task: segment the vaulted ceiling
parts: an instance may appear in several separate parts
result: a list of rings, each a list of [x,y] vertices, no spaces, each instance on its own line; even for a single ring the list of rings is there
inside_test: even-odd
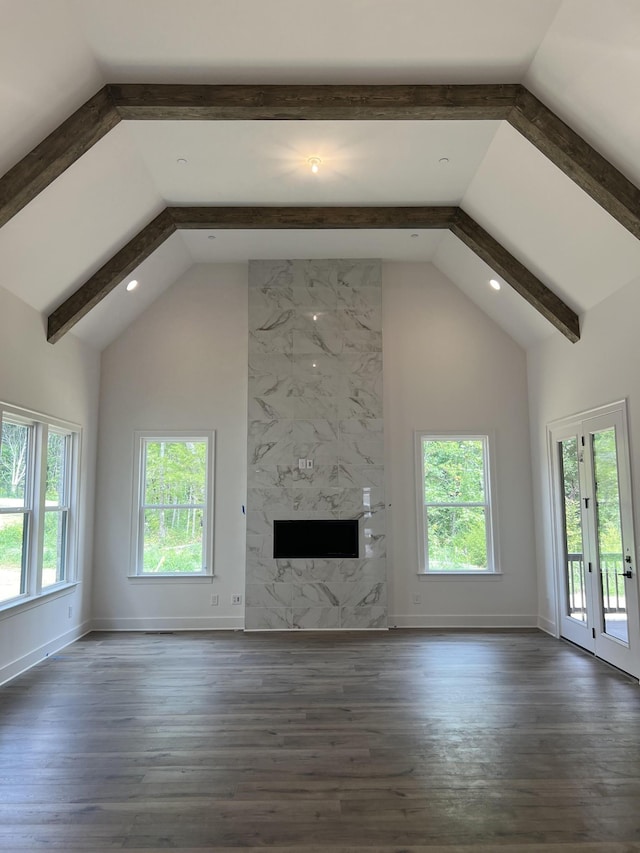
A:
[[[507,281],[513,270],[557,297],[570,313],[581,314],[640,275],[640,244],[633,224],[640,216],[636,186],[640,184],[640,8],[634,0],[397,0],[326,0],[322,5],[301,0],[181,0],[0,0],[0,173],[17,199],[10,177],[40,143],[106,84],[203,84],[209,86],[341,86],[522,84],[585,142],[596,190],[569,174],[584,152],[572,137],[560,140],[560,156],[545,156],[516,122],[500,115],[460,113],[438,121],[392,116],[393,121],[304,114],[305,120],[178,120],[167,113],[152,122],[133,111],[43,188],[0,228],[0,283],[47,317],[96,275],[167,207],[366,208],[371,214],[356,231],[327,214],[322,231],[294,221],[300,228],[274,231],[273,210],[262,220],[243,215],[235,219],[177,211],[183,219],[198,218],[198,229],[175,231],[143,260],[145,251],[126,267],[142,284],[130,295],[115,276],[116,287],[73,327],[73,333],[103,348],[194,262],[233,262],[259,257],[371,257],[431,261],[525,347],[556,331],[538,311],[507,286],[495,294],[487,282],[497,272]],[[425,219],[388,220],[383,231],[369,209],[400,206],[459,209],[463,220],[490,238],[489,251],[478,251],[477,241],[461,240],[453,225],[438,229]],[[605,199],[612,180],[624,201],[622,213]],[[115,93],[138,92],[139,107],[149,103],[150,92],[114,86]],[[319,175],[310,174],[309,156],[322,159]],[[0,204],[11,205],[0,180]]]

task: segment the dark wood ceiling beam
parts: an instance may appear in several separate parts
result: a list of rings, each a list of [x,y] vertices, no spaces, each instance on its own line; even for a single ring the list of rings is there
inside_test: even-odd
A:
[[[291,230],[392,229],[446,229],[453,223],[458,211],[458,207],[425,206],[421,207],[169,207],[167,210],[178,229],[192,230],[196,229],[215,230],[278,230],[287,229]]]
[[[577,342],[580,337],[579,317],[562,300],[511,254],[474,220],[460,208],[450,230],[457,237],[506,281],[531,305],[572,342]]]
[[[0,227],[4,224],[88,150],[122,119],[161,120],[506,120],[635,236],[640,239],[640,190],[525,88],[518,84],[364,86],[360,85],[306,86],[288,86],[157,84],[109,84],[101,90],[4,176],[0,180]]]
[[[501,120],[507,118],[516,100],[520,86],[515,84],[461,85],[265,85],[119,84],[110,84],[108,88],[112,101],[122,118],[138,120],[412,120]]]
[[[0,227],[5,224],[121,121],[121,117],[116,110],[105,87],[99,91],[0,179]]]
[[[161,213],[58,308],[48,318],[48,340],[54,344],[111,291],[177,229],[227,230],[312,229],[449,229],[487,263],[536,309],[572,342],[579,340],[579,319],[571,309],[461,209],[453,207],[298,207],[169,207]]]
[[[515,104],[508,118],[510,124],[613,217],[636,237],[640,240],[640,190],[609,162],[530,92],[525,87],[520,87]]]
[[[47,340],[54,344],[94,307],[101,301],[128,275],[148,257],[176,231],[176,226],[166,208],[81,286],[48,317]]]

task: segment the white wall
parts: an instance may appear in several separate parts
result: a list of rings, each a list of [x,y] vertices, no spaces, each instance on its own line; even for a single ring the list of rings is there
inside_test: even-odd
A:
[[[244,590],[245,522],[240,511],[246,492],[247,352],[247,266],[195,266],[103,353],[99,447],[94,599],[94,625],[99,628],[146,629],[242,627],[243,609],[230,605],[230,594]],[[424,626],[516,626],[537,624],[537,602],[525,355],[521,348],[430,264],[391,264],[383,266],[383,317],[387,501],[391,506],[389,557],[390,624]],[[215,581],[210,586],[188,580],[128,580],[131,529],[133,436],[136,429],[200,427],[217,429]],[[501,563],[504,573],[500,578],[439,579],[418,577],[413,433],[416,429],[494,431],[495,439]],[[209,605],[212,590],[220,594],[219,607]],[[423,597],[420,605],[411,604],[415,591]]]
[[[0,682],[13,676],[88,630],[91,604],[91,568],[99,375],[99,353],[70,334],[54,345],[47,344],[44,320],[38,312],[4,289],[0,287],[0,399],[6,403],[79,424],[83,428],[82,441],[78,555],[79,583],[73,589],[51,595],[9,611],[0,612]]]
[[[103,353],[101,390],[93,615],[96,629],[196,629],[242,627],[243,607],[231,606],[231,594],[244,592],[245,520],[242,511],[246,493],[247,383],[247,265],[194,266],[165,293]],[[132,471],[135,430],[192,429],[200,428],[216,430],[214,580],[203,583],[203,579],[129,579],[132,503]],[[211,593],[219,594],[219,606],[211,607]]]
[[[388,559],[390,624],[401,626],[535,626],[537,607],[536,572],[529,437],[526,365],[525,352],[432,265],[391,263],[383,265],[383,309],[384,393],[387,493],[391,521]],[[415,430],[493,432],[495,436],[500,563],[504,574],[498,578],[418,578],[416,499],[413,435]],[[421,595],[421,604],[412,604],[413,593]]]
[[[635,526],[638,531],[640,499],[638,488],[640,481],[639,435],[640,431],[640,353],[637,342],[640,311],[640,279],[636,279],[593,309],[582,319],[581,340],[576,344],[571,344],[559,335],[553,335],[529,351],[528,357],[533,467],[536,473],[534,487],[539,563],[539,602],[540,626],[552,632],[557,632],[556,596],[553,572],[553,552],[550,510],[550,488],[547,457],[546,426],[551,421],[624,398],[628,400],[628,408],[634,499],[636,511]]]

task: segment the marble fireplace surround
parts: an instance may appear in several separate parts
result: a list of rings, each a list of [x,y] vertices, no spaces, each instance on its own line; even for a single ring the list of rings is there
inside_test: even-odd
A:
[[[387,605],[382,388],[381,266],[379,260],[252,261],[249,265],[249,360],[246,606],[245,630],[360,629],[387,628]],[[359,559],[273,559],[273,519],[315,519],[357,518],[359,522]],[[313,459],[313,468],[300,470],[298,459]]]

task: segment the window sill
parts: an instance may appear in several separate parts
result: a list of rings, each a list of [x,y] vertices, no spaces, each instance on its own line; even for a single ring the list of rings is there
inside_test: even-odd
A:
[[[145,583],[150,582],[158,584],[164,582],[171,584],[178,582],[187,582],[191,584],[195,583],[208,584],[212,583],[216,576],[214,574],[200,575],[176,574],[147,574],[145,575],[129,575],[128,580],[135,583]]]
[[[495,580],[501,580],[503,576],[502,572],[483,573],[479,572],[449,572],[435,573],[417,572],[418,578],[428,580],[452,580],[461,579],[468,580],[472,579]]]
[[[75,590],[79,583],[78,581],[74,581],[57,586],[49,590],[42,592],[36,596],[25,598],[16,599],[0,604],[0,620],[13,616],[21,612],[40,606],[58,598],[69,594]]]

